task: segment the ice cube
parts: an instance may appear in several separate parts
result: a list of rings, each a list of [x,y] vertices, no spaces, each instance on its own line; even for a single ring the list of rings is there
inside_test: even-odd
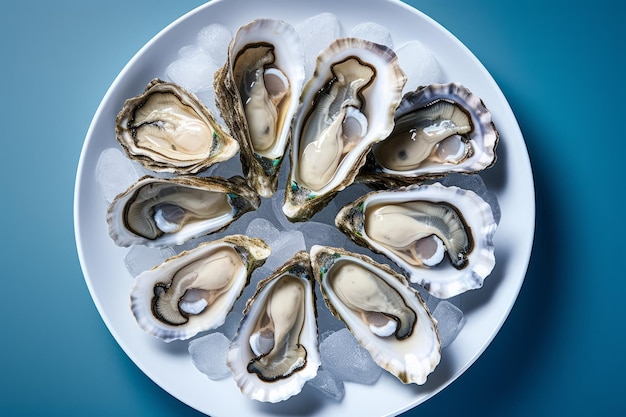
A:
[[[460,294],[453,297],[451,297],[445,300],[447,301],[454,305],[456,307],[461,310],[463,310],[463,301],[464,297],[463,294]]]
[[[501,213],[499,203],[495,194],[487,188],[483,179],[479,174],[466,175],[458,173],[454,173],[448,175],[440,180],[440,183],[445,186],[456,186],[464,189],[473,191],[489,204],[492,209],[494,219],[498,224],[501,217]]]
[[[266,261],[266,263],[255,270],[252,275],[251,280],[249,284],[245,289],[253,289],[248,295],[248,299],[252,295],[257,286],[258,282],[266,278],[272,274],[276,268],[268,266]]]
[[[367,350],[361,346],[347,328],[345,328],[328,335],[320,345],[320,349],[321,357],[324,368],[330,371],[338,379],[344,381],[349,381],[364,384],[372,384],[377,381],[382,373],[382,369],[375,363]]]
[[[407,81],[404,88],[404,92],[415,91],[419,86],[443,82],[445,78],[442,70],[437,60],[430,50],[421,41],[411,41],[398,48],[396,52],[401,67],[407,76]]]
[[[431,295],[424,290],[424,292],[420,291],[420,295],[425,293],[429,295],[428,296],[423,298],[429,311],[432,313],[435,309],[441,300],[441,299],[438,298],[432,295]]]
[[[284,202],[285,190],[283,189],[278,189],[272,197],[271,200],[272,210],[275,217],[278,223],[279,228],[283,230],[295,230],[302,226],[302,223],[292,222],[289,221],[282,210]]]
[[[193,250],[201,244],[209,241],[216,240],[216,237],[213,235],[205,235],[197,238],[191,239],[187,241],[180,245],[174,246],[174,250],[178,253],[185,251]]]
[[[303,234],[297,230],[291,230],[287,231],[281,231],[278,238],[271,242],[267,242],[270,246],[272,250],[271,256],[266,260],[265,267],[272,269],[276,269],[292,258],[295,253],[302,250],[306,250],[306,246]]]
[[[226,362],[227,352],[231,341],[223,334],[219,332],[215,332],[199,338],[190,341],[188,347],[189,352],[193,363],[199,371],[207,375],[210,379],[215,380],[223,379],[231,374]]]
[[[230,223],[227,228],[215,235],[215,238],[210,240],[215,240],[215,239],[233,235],[237,234],[241,234],[245,235],[249,223],[258,218],[258,214],[254,211],[251,211],[244,214],[239,218]]]
[[[351,31],[351,36],[354,37],[364,39],[379,44],[384,45],[393,50],[393,43],[391,35],[386,27],[374,22],[364,22],[354,27]]]
[[[321,392],[325,395],[339,402],[345,396],[345,387],[343,382],[335,377],[334,377],[332,373],[319,367],[316,377],[308,381],[308,384]]]
[[[265,241],[266,243],[276,241],[280,236],[280,231],[269,220],[262,218],[256,218],[249,222],[248,226],[245,232],[245,235],[252,238],[259,238]]]
[[[327,224],[316,221],[307,221],[309,222],[303,223],[299,229],[304,235],[307,250],[310,250],[313,245],[322,245],[342,248],[346,245],[348,237],[332,224],[334,223]]]
[[[114,148],[107,148],[101,153],[96,166],[96,180],[99,186],[101,194],[106,202],[109,203],[120,193],[124,191],[138,179],[139,175],[132,162],[121,150]]]
[[[226,125],[219,111],[215,102],[215,92],[212,86],[205,89],[195,92],[195,94],[200,101],[207,107],[214,118],[219,125],[224,129]]]
[[[166,69],[166,77],[171,81],[181,86],[190,92],[194,93],[212,88],[213,80],[213,73],[217,70],[217,66],[212,60],[201,48],[193,46],[182,47],[179,52],[180,58],[170,64]]]
[[[305,74],[307,80],[312,76],[315,67],[316,59],[320,52],[328,46],[333,41],[341,36],[341,26],[338,17],[331,13],[321,13],[310,18],[294,26],[296,30],[299,34],[303,43],[305,62]]]
[[[437,320],[440,339],[443,347],[449,346],[457,336],[461,330],[465,322],[464,314],[460,309],[449,301],[445,300],[441,300],[436,306],[432,312],[433,317]]]
[[[124,263],[131,276],[135,277],[141,273],[161,264],[168,258],[177,254],[174,249],[170,247],[156,248],[139,245],[134,245],[128,251],[124,259]]]
[[[200,54],[204,55],[204,51],[200,50],[202,49],[195,45],[185,45],[178,50],[178,54],[179,58],[183,58],[192,57],[192,58],[197,55]]]
[[[274,209],[272,205],[272,198],[261,198],[261,203],[259,207],[255,210],[258,215],[258,217],[266,220],[272,224],[274,228],[281,229],[280,225],[274,215]]]
[[[213,61],[218,65],[223,65],[227,60],[227,53],[229,44],[233,36],[229,28],[221,24],[211,24],[201,29],[197,36],[197,43]]]
[[[240,321],[243,316],[242,312],[243,310],[242,306],[236,303],[232,310],[228,314],[223,324],[218,330],[225,335],[229,340],[233,338],[238,328]],[[247,300],[247,298],[244,299]]]

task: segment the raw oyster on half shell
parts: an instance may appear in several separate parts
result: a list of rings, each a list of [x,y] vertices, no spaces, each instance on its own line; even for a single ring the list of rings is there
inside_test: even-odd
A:
[[[344,322],[362,346],[369,351],[373,359],[378,365],[391,373],[404,383],[425,384],[428,375],[438,366],[441,356],[441,344],[437,329],[437,324],[417,291],[409,286],[405,278],[392,270],[388,266],[377,263],[367,256],[348,252],[342,249],[322,246],[313,246],[311,250],[311,262],[315,279],[319,282],[321,291],[325,301],[332,314]]]
[[[154,78],[148,85],[143,93],[126,101],[116,120],[116,137],[128,157],[139,162],[145,167],[154,171],[181,174],[195,174],[218,162],[228,160],[239,151],[239,145],[216,121],[210,111],[199,99],[179,85]]]
[[[162,246],[179,245],[190,239],[212,233],[221,230],[246,212],[254,210],[260,206],[260,198],[247,184],[243,178],[237,176],[227,179],[220,177],[203,177],[183,176],[170,179],[144,176],[115,198],[107,210],[107,220],[109,227],[109,233],[116,245],[125,247],[134,244],[149,246]]]
[[[372,145],[388,136],[393,127],[393,117],[400,100],[406,76],[399,66],[397,57],[391,49],[365,40],[354,38],[339,38],[318,55],[314,76],[305,86],[300,100],[301,104],[293,123],[291,147],[291,169],[286,189],[283,211],[291,221],[305,221],[324,206],[341,190],[352,183]]]
[[[474,192],[456,187],[446,187],[437,183],[430,185],[415,185],[391,190],[371,192],[342,208],[337,215],[335,221],[336,225],[355,242],[376,252],[384,254],[406,272],[411,282],[418,283],[437,298],[448,298],[482,286],[484,280],[491,272],[495,265],[493,238],[497,227],[491,206]]]
[[[271,252],[270,247],[261,240],[241,235],[232,235],[216,241],[202,243],[193,250],[182,252],[150,270],[142,273],[136,277],[131,293],[131,309],[140,327],[150,334],[167,342],[188,339],[200,332],[213,329],[223,324],[227,315],[247,284],[254,269],[262,265]]]
[[[397,185],[419,182],[429,178],[440,177],[452,172],[467,173],[474,173],[492,166],[496,160],[496,149],[499,136],[489,111],[481,99],[461,84],[456,83],[425,85],[404,96],[395,114],[395,127],[389,137],[374,146],[366,164],[359,175],[359,180],[376,183],[395,180]]]
[[[218,109],[234,137],[238,140],[241,150],[240,155],[243,171],[251,186],[262,196],[269,197],[277,190],[277,176],[290,136],[291,120],[296,111],[304,77],[304,52],[299,36],[293,27],[284,21],[273,19],[258,19],[239,28],[228,48],[228,61],[215,73],[214,86]]]
[[[247,303],[242,320],[228,352],[227,361],[236,382],[243,394],[252,399],[265,402],[279,402],[299,393],[306,381],[315,377],[321,361],[319,352],[313,281],[308,252],[298,252],[294,257],[268,277],[260,282],[255,293]]]

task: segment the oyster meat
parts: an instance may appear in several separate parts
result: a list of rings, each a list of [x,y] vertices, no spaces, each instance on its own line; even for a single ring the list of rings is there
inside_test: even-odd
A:
[[[222,129],[208,109],[192,94],[177,84],[154,79],[147,85],[143,93],[126,101],[116,120],[116,138],[129,158],[138,161],[145,167],[154,171],[181,174],[192,174],[197,173],[216,163],[230,159],[239,151],[239,144]]]
[[[277,176],[290,136],[291,121],[296,111],[304,77],[304,52],[299,36],[293,27],[284,21],[273,19],[259,19],[239,28],[228,48],[228,61],[215,73],[214,86],[216,94],[216,103],[224,120],[240,144],[241,150],[240,156],[244,174],[253,188],[262,196],[269,197],[274,193],[277,187]]]
[[[306,84],[301,97],[301,106],[294,120],[291,145],[291,169],[286,189],[283,211],[291,221],[305,221],[324,206],[341,190],[352,183],[372,145],[388,136],[393,127],[393,116],[401,98],[402,89],[406,81],[406,76],[400,68],[396,54],[387,47],[357,38],[339,38],[319,54],[314,77]]]
[[[440,177],[452,172],[475,173],[493,165],[496,160],[496,149],[499,136],[489,111],[481,99],[461,84],[456,83],[425,85],[404,96],[396,112],[394,129],[389,137],[375,145],[363,170],[359,177],[372,182],[379,182],[388,179],[395,179],[401,184],[421,181],[428,178]]]
[[[152,269],[137,276],[131,291],[131,309],[140,327],[150,334],[167,342],[188,339],[200,332],[216,328],[222,324],[246,285],[254,269],[262,265],[270,254],[271,250],[262,240],[250,238],[242,235],[232,235],[216,241],[203,243],[194,249],[182,252]]]
[[[238,385],[244,395],[255,400],[267,402],[279,402],[299,393],[306,381],[315,377],[321,361],[319,353],[315,305],[315,296],[309,258],[307,252],[298,252],[293,258],[267,278],[260,282],[254,295],[248,302],[237,332],[228,351],[227,362]]]
[[[227,179],[220,177],[199,177],[183,176],[170,179],[144,176],[113,200],[107,211],[107,218],[110,236],[118,246],[128,246],[135,244],[150,246],[160,246],[179,245],[190,239],[212,233],[220,230],[245,213],[260,207],[260,198],[247,184],[243,178],[237,176]]]
[[[388,266],[377,263],[367,256],[348,252],[342,249],[314,245],[311,249],[311,261],[315,279],[319,282],[321,291],[327,306],[335,316],[342,320],[364,348],[368,350],[376,363],[394,375],[404,383],[425,384],[428,375],[438,366],[441,356],[441,344],[437,329],[437,324],[417,291],[409,286],[405,278],[392,270]]]
[[[474,192],[456,187],[446,187],[437,183],[430,185],[416,185],[389,190],[371,192],[342,208],[337,215],[335,224],[355,242],[385,255],[405,270],[412,282],[420,284],[437,298],[448,298],[482,286],[484,280],[491,272],[495,265],[493,238],[497,226],[491,206]]]

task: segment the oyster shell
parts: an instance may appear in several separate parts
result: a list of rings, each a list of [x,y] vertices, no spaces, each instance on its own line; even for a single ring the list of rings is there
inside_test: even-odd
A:
[[[376,363],[394,375],[404,383],[425,384],[428,375],[437,367],[441,357],[441,344],[437,330],[437,324],[417,291],[409,286],[405,278],[392,270],[388,266],[377,263],[367,256],[348,252],[342,249],[315,245],[311,250],[311,262],[315,279],[319,282],[321,291],[327,306],[335,316],[342,320],[364,348],[368,350]]]
[[[239,28],[228,48],[228,61],[215,74],[214,85],[217,107],[230,130],[239,142],[241,149],[240,157],[244,174],[253,188],[262,196],[269,197],[274,193],[277,187],[277,173],[280,167],[290,135],[291,120],[296,111],[304,77],[304,52],[299,36],[293,27],[284,21],[273,19],[259,19]]]
[[[259,207],[260,199],[256,193],[248,187],[244,179],[240,177],[233,177],[227,180],[221,177],[196,177],[184,176],[167,179],[148,176],[144,176],[115,198],[107,210],[107,219],[110,235],[117,246],[128,246],[135,244],[150,246],[160,246],[179,245],[192,238],[212,233],[220,230],[245,213]]]
[[[154,78],[147,86],[142,94],[126,100],[116,119],[116,138],[129,158],[138,161],[145,167],[154,171],[182,174],[192,174],[197,173],[216,163],[230,159],[239,151],[239,144],[220,127],[209,110],[192,94],[179,85]]]
[[[395,114],[395,126],[393,132],[384,140],[374,146],[358,179],[372,182],[395,181],[395,185],[413,183],[429,178],[440,177],[452,172],[474,173],[492,166],[496,160],[496,149],[499,137],[498,132],[492,120],[491,114],[481,99],[461,84],[456,83],[425,85],[404,96]]]
[[[213,329],[223,324],[227,315],[247,284],[254,269],[262,265],[270,254],[271,250],[262,240],[249,238],[242,235],[232,235],[216,241],[203,243],[194,249],[182,252],[150,270],[137,275],[131,291],[131,310],[141,328],[150,334],[167,342],[187,339],[203,331]]]
[[[431,185],[415,185],[392,190],[371,192],[342,208],[336,216],[335,224],[347,235],[358,244],[385,255],[406,271],[411,282],[419,284],[438,298],[448,298],[482,286],[484,280],[491,272],[495,265],[493,238],[497,225],[490,205],[474,192],[456,187],[446,187],[436,183]]]
[[[252,399],[267,402],[279,402],[299,393],[306,381],[315,377],[321,362],[319,353],[313,281],[308,253],[299,251],[293,258],[267,278],[260,282],[254,295],[248,302],[237,332],[228,351],[227,362],[237,383],[243,394]]]
[[[306,85],[300,98],[301,106],[294,120],[291,145],[291,168],[286,190],[283,212],[292,221],[305,221],[324,206],[341,190],[352,183],[372,145],[388,136],[393,127],[393,116],[401,98],[402,89],[406,81],[406,76],[400,68],[397,57],[391,49],[365,40],[353,38],[340,38],[318,55],[315,75]]]

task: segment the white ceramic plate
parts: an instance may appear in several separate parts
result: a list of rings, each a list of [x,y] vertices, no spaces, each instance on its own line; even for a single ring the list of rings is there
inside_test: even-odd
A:
[[[365,416],[396,415],[421,403],[439,392],[462,374],[483,352],[498,332],[512,308],[524,279],[532,248],[535,209],[533,179],[526,147],[517,122],[504,96],[488,72],[467,48],[436,22],[407,5],[394,0],[367,0],[351,1],[319,0],[294,4],[293,0],[272,0],[261,2],[250,0],[224,0],[207,3],[172,23],[141,49],[118,76],[103,99],[94,117],[84,143],[77,174],[75,194],[75,226],[77,247],[84,276],[94,301],[103,319],[120,346],[144,373],[172,395],[195,409],[214,416],[240,415]],[[317,14],[330,11],[338,16],[345,32],[361,22],[373,21],[390,29],[395,48],[410,40],[420,40],[433,52],[445,73],[446,80],[463,83],[483,99],[492,112],[501,136],[497,165],[482,175],[489,189],[497,194],[503,216],[495,237],[497,266],[482,288],[465,294],[463,302],[466,324],[456,340],[443,351],[441,363],[424,386],[404,386],[386,373],[374,386],[346,383],[346,397],[340,402],[328,400],[309,389],[281,404],[263,404],[244,399],[232,379],[211,381],[194,367],[187,352],[187,343],[166,344],[140,331],[128,307],[129,294],[132,283],[122,261],[128,249],[116,247],[108,235],[105,217],[106,206],[97,188],[95,168],[100,154],[104,149],[117,146],[114,133],[116,116],[124,100],[141,92],[151,78],[162,75],[167,65],[175,59],[179,48],[193,42],[200,29],[212,23],[224,24],[233,30],[257,17],[280,18],[295,24]]]

